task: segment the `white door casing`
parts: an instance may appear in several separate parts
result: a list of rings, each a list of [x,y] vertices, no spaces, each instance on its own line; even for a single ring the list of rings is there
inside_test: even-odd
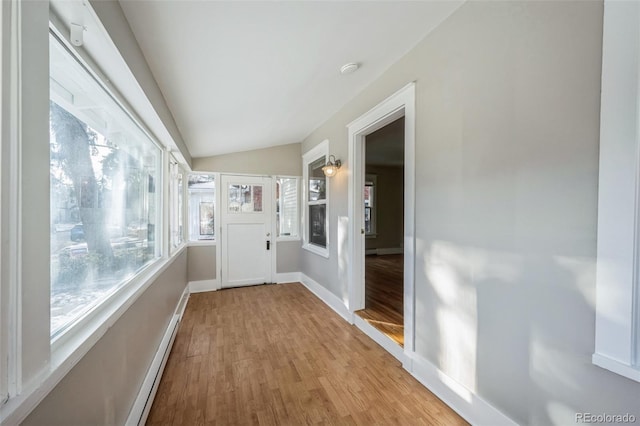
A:
[[[272,192],[272,179],[268,177],[258,176],[221,175],[221,207],[220,211],[221,225],[221,287],[226,288],[268,283],[272,282],[272,263],[274,252],[275,239],[273,235]]]
[[[415,283],[414,279],[415,263],[415,96],[415,81],[404,87],[348,125],[349,159],[352,165],[352,172],[349,176],[348,196],[349,230],[349,309],[352,313],[365,307],[365,273],[364,256],[365,252],[364,235],[364,201],[365,165],[364,148],[365,136],[404,116],[405,120],[404,190],[404,343],[405,363],[409,361],[415,349]]]

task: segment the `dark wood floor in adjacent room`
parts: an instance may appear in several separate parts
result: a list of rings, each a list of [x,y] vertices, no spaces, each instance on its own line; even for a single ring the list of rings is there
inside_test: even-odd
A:
[[[355,327],[346,322],[299,283],[239,288],[191,295],[147,423],[151,425],[256,425],[300,425],[317,423],[343,425],[401,424],[455,425],[467,423],[404,370],[399,362]]]
[[[403,313],[404,309],[403,260],[403,254],[381,256],[371,255],[365,257],[365,309],[355,312],[364,320],[402,346],[404,345],[404,320]]]

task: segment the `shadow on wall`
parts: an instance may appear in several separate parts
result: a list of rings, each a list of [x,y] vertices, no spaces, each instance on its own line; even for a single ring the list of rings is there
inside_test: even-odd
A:
[[[419,319],[417,350],[437,365],[440,370],[499,409],[520,424],[576,424],[576,413],[632,414],[640,419],[640,408],[637,403],[640,385],[591,364],[595,334],[595,257],[539,254],[534,250],[501,251],[462,245],[446,241],[433,241],[427,248],[423,241],[418,241],[418,251],[422,256],[427,285],[419,289],[416,310]],[[629,396],[627,398],[601,398],[605,394]]]

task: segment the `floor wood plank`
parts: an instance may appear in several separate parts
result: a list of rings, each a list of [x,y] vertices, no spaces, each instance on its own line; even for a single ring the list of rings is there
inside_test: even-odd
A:
[[[365,309],[355,312],[359,316],[381,332],[389,337],[401,346],[404,346],[404,302],[403,265],[404,259],[403,254],[378,256],[374,255],[365,256]]]
[[[399,362],[355,327],[346,322],[299,283],[232,289],[191,295],[153,405],[147,421],[148,425],[285,425],[323,424],[346,425],[398,424],[461,425],[467,423],[403,370]]]

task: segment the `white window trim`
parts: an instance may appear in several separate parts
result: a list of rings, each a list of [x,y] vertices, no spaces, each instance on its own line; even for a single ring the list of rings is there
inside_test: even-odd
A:
[[[187,243],[185,239],[185,200],[189,200],[185,196],[185,179],[188,173],[183,166],[177,159],[174,153],[169,152],[168,158],[169,164],[174,163],[178,171],[182,176],[181,186],[177,190],[178,192],[174,192],[174,177],[171,173],[171,167],[169,166],[168,178],[170,187],[168,191],[169,197],[169,208],[167,214],[169,221],[168,229],[169,251],[171,257],[173,255]],[[173,238],[174,226],[177,225],[182,230],[181,240],[179,244],[175,246],[173,244]],[[179,198],[178,191],[182,194],[182,223],[180,223],[179,208],[178,202]],[[179,215],[174,224],[174,215]]]
[[[19,103],[17,54],[20,43],[20,29],[16,1],[3,1],[0,5],[0,16],[2,33],[0,51],[0,84],[2,94],[0,108],[0,140],[8,144],[0,150],[0,182],[2,190],[2,207],[0,211],[1,225],[9,242],[4,255],[0,255],[0,322],[0,393],[0,407],[12,396],[19,392],[17,385],[21,369],[17,351],[18,343],[16,331],[20,322],[19,304],[20,300],[20,290],[17,284],[16,275],[19,270],[20,255],[16,236],[19,235],[20,218],[18,208],[19,191],[9,191],[9,183],[18,180],[20,175],[18,156],[19,150],[17,129],[20,124]]]
[[[308,217],[308,206],[319,203],[308,201],[308,185],[309,180],[308,171],[308,166],[312,163],[320,158],[324,157],[325,164],[329,155],[329,140],[326,139],[308,151],[303,156],[303,160],[302,207],[302,227],[303,243],[302,248],[313,253],[329,259],[330,235],[329,228],[330,216],[330,187],[331,179],[327,177],[326,188],[326,209],[325,222],[326,244],[324,248],[309,242]]]
[[[640,22],[640,2],[605,1],[604,12],[600,148],[598,214],[596,294],[596,323],[595,352],[592,359],[594,364],[636,381],[640,381],[640,180],[639,98]]]
[[[221,200],[219,192],[220,173],[207,171],[187,171],[183,179],[185,191],[185,222],[186,242],[188,246],[216,246],[219,234],[221,231],[218,221],[221,213],[220,210],[220,204]],[[193,174],[198,175],[204,174],[213,176],[215,184],[214,197],[214,238],[212,239],[195,240],[191,239],[191,202],[188,181],[188,176]]]
[[[298,223],[298,232],[297,236],[280,236],[276,235],[276,242],[281,242],[302,241],[302,232],[301,209],[301,194],[303,183],[302,177],[296,176],[277,175],[275,178],[273,193],[275,193],[275,186],[277,183],[277,179],[283,178],[288,179],[297,179],[297,205],[298,215],[297,219]],[[276,210],[276,203],[274,203],[273,212],[273,217],[277,219]]]

